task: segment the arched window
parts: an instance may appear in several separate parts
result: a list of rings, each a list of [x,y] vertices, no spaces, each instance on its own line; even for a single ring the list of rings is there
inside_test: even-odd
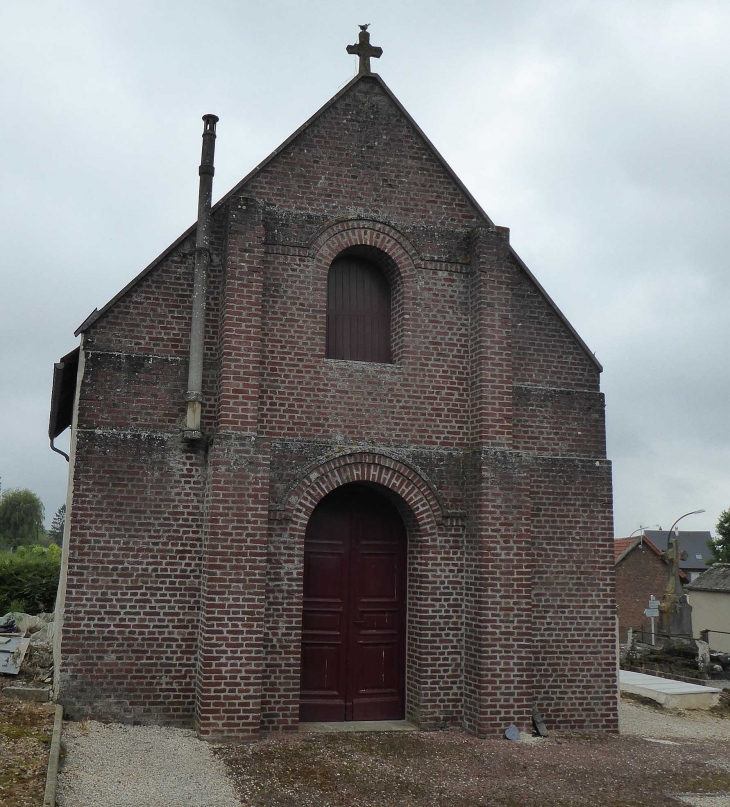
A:
[[[328,276],[327,321],[327,358],[368,362],[391,363],[391,291],[388,281],[378,266],[366,259],[356,255],[347,255],[335,259],[331,265]]]

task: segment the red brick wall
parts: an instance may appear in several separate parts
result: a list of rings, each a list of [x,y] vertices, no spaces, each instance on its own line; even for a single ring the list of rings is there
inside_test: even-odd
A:
[[[418,227],[463,228],[481,223],[479,215],[411,125],[375,81],[364,80],[358,83],[305,129],[286,150],[259,172],[240,191],[264,199],[279,211],[306,211],[311,215],[334,219],[347,215],[354,218],[361,211],[367,211],[367,217],[374,220],[401,221]],[[437,233],[430,233],[427,241],[439,254],[444,250]]]
[[[551,457],[535,457],[531,471],[532,545],[534,568],[532,591],[532,615],[535,632],[534,666],[535,698],[543,714],[548,715],[555,726],[572,730],[618,730],[615,637],[616,629],[613,566],[613,531],[610,463],[606,460]]]
[[[138,431],[79,430],[77,437],[72,535],[68,553],[68,570],[60,677],[62,700],[70,714],[134,722],[141,720],[188,724],[194,705],[202,559],[202,498],[206,471],[200,455],[186,450],[179,435]]]
[[[591,392],[530,386],[514,386],[514,438],[516,447],[528,451],[566,456],[605,456],[604,400],[602,395]]]
[[[79,406],[60,696],[69,711],[128,720],[195,723],[202,737],[256,737],[260,730],[295,730],[298,710],[303,535],[309,513],[326,491],[352,480],[375,484],[397,504],[408,529],[407,716],[426,729],[460,724],[483,736],[499,735],[510,721],[529,730],[531,705],[536,700],[552,728],[616,730],[610,466],[605,459],[603,407],[596,366],[510,254],[507,233],[483,220],[374,78],[359,81],[258,174],[220,205],[215,215],[214,263],[209,276],[203,424],[207,440],[193,446],[182,441],[192,262],[189,237],[153,268],[84,333],[86,362]],[[379,261],[393,288],[393,365],[382,365],[325,359],[326,277],[334,256],[355,245]],[[591,676],[580,672],[590,657]]]
[[[515,383],[570,389],[585,389],[597,391],[599,386],[599,374],[595,363],[585,361],[586,355],[566,326],[556,315],[554,311],[535,285],[524,272],[516,272],[513,300],[513,322],[516,342],[515,359]]]
[[[283,254],[274,247],[267,248],[263,330],[268,335],[263,345],[262,433],[278,437],[328,441],[341,435],[349,441],[373,440],[378,442],[448,447],[467,444],[469,350],[466,302],[468,278],[451,267],[439,270],[419,271],[402,245],[410,246],[403,236],[389,228],[372,222],[366,227],[350,221],[346,229],[339,225],[316,251],[316,258]],[[381,251],[392,257],[394,285],[402,287],[402,302],[393,314],[401,333],[395,363],[387,365],[325,359],[326,284],[328,267],[339,252],[356,244],[378,244]],[[439,337],[446,328],[448,339]]]
[[[660,601],[666,588],[667,582],[667,566],[663,559],[643,543],[628,553],[615,567],[616,600],[618,608],[620,642],[626,642],[628,627],[636,629],[645,628],[648,633],[650,630],[650,619],[644,616],[644,610],[648,607],[651,594]],[[658,630],[658,619],[654,625]]]

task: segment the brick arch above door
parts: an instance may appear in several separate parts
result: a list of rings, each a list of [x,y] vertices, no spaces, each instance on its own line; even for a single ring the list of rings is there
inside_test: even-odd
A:
[[[430,483],[416,470],[400,460],[382,453],[358,451],[339,455],[323,462],[310,470],[292,490],[285,501],[282,515],[290,521],[289,533],[303,535],[310,516],[316,506],[328,493],[345,484],[356,482],[373,483],[381,486],[394,494],[407,505],[409,512],[407,519],[408,526],[415,529],[422,538],[436,534],[438,528],[443,522],[443,509],[438,496]]]

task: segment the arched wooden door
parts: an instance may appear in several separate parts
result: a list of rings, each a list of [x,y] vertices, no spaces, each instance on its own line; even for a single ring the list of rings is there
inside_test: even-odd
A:
[[[383,496],[367,486],[350,484],[336,490],[322,500],[310,518],[305,537],[301,672],[300,721],[326,721],[403,719],[405,708],[406,550],[406,534],[403,522],[395,507]]]

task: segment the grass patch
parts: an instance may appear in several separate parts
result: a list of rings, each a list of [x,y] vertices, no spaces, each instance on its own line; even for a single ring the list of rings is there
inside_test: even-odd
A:
[[[2,750],[2,764],[0,768],[0,803],[4,807],[25,807],[42,804],[48,758],[48,750],[52,734],[53,710],[48,704],[29,703],[0,697],[0,746]]]
[[[50,733],[47,731],[42,731],[32,727],[4,724],[0,724],[0,734],[9,739],[30,739],[45,743],[50,743]]]
[[[723,771],[711,772],[706,770],[698,774],[692,775],[686,775],[682,777],[682,792],[686,792],[712,794],[730,792],[730,772]]]

